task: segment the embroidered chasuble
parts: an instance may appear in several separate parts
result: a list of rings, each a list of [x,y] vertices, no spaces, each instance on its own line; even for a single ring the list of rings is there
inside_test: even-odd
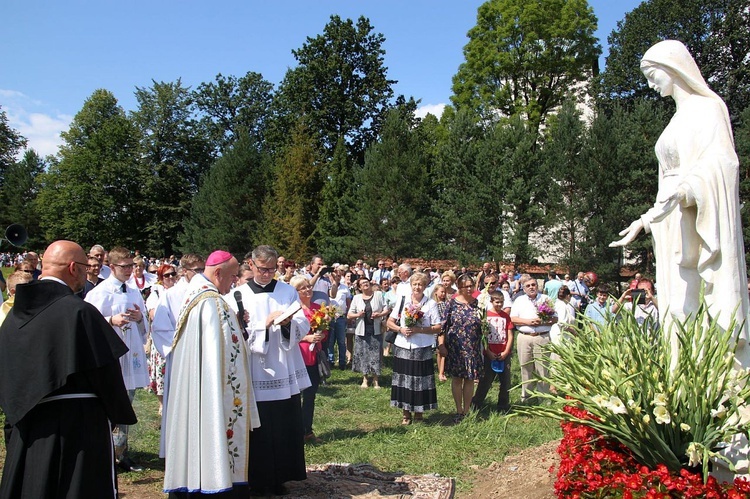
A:
[[[190,282],[177,321],[175,337],[168,359],[171,364],[171,372],[165,431],[166,459],[164,491],[214,493],[230,490],[235,485],[247,483],[249,455],[249,432],[260,425],[252,384],[247,351],[236,316],[218,292],[216,287],[202,275],[197,275]]]

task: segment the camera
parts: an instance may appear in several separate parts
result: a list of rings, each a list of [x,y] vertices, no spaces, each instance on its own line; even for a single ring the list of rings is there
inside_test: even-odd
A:
[[[633,305],[641,304],[645,303],[645,294],[646,296],[645,290],[641,289],[633,289],[630,294],[632,301]]]
[[[323,266],[320,271],[320,275],[322,276],[326,274],[331,272],[334,269],[330,266]]]

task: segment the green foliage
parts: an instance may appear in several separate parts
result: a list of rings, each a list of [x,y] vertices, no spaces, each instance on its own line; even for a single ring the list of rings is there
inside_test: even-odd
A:
[[[40,224],[46,240],[71,239],[86,247],[97,242],[108,248],[117,244],[136,249],[146,240],[145,228],[148,222],[148,212],[142,209],[144,198],[142,187],[146,180],[146,174],[139,160],[138,153],[139,134],[137,129],[127,117],[114,96],[108,91],[100,89],[95,91],[86,101],[82,109],[74,118],[69,130],[61,134],[64,142],[59,155],[59,162],[51,166],[48,172],[38,176],[40,185],[36,208],[40,216]]]
[[[291,130],[299,116],[304,115],[310,119],[312,129],[318,136],[326,158],[330,159],[340,136],[344,138],[350,149],[350,155],[361,165],[365,148],[377,137],[384,111],[388,109],[388,102],[393,96],[392,85],[397,82],[387,78],[382,45],[386,40],[382,34],[374,33],[368,18],[360,17],[355,24],[351,19],[342,20],[338,15],[332,15],[322,34],[312,38],[308,37],[302,48],[291,51],[299,64],[294,68],[289,70],[281,83],[275,104],[279,110],[281,133]]]
[[[258,150],[257,144],[247,136],[242,136],[234,144],[221,158],[217,160],[205,176],[200,188],[193,201],[190,213],[184,224],[184,233],[179,237],[180,249],[184,252],[193,252],[205,255],[218,248],[223,248],[237,255],[244,255],[248,250],[265,241],[261,232],[262,220],[262,204],[269,188],[269,178],[267,160]]]
[[[0,187],[2,187],[2,183],[4,179],[6,169],[16,162],[16,156],[20,150],[26,146],[27,142],[25,138],[20,135],[17,131],[10,127],[6,113],[0,106]]]
[[[506,259],[513,255],[516,264],[531,262],[540,251],[530,241],[530,235],[535,231],[544,230],[546,223],[543,207],[546,203],[550,181],[550,177],[541,158],[538,146],[538,133],[533,125],[517,116],[493,125],[488,132],[479,152],[479,169],[489,174],[497,197],[495,201],[502,222],[496,235],[496,243],[500,250],[496,255],[498,260]]]
[[[31,248],[40,247],[43,243],[39,229],[39,216],[36,211],[34,202],[38,193],[38,186],[35,179],[45,170],[46,162],[32,149],[27,149],[22,159],[13,163],[5,170],[4,179],[0,193],[0,198],[4,207],[0,216],[0,230],[4,231],[7,226],[13,223],[19,223],[25,227],[30,238],[24,246]]]
[[[631,112],[618,105],[610,114],[600,108],[593,119],[589,135],[589,146],[586,153],[586,161],[589,166],[589,177],[592,187],[587,200],[591,212],[583,248],[587,265],[607,280],[614,280],[621,266],[619,249],[607,247],[609,243],[619,238],[618,233],[652,206],[656,198],[658,183],[658,165],[653,148],[659,136],[668,122],[668,115],[660,106],[648,101],[639,101]],[[627,248],[624,256],[636,259],[640,267],[652,274],[654,267],[652,246],[650,238],[641,238]]]
[[[742,112],[735,134],[735,140],[736,150],[739,160],[739,177],[740,183],[739,190],[743,231],[744,246],[746,251],[745,258],[746,262],[750,262],[750,220],[750,180],[750,106]]]
[[[204,114],[203,123],[211,137],[214,151],[222,152],[242,135],[247,134],[259,144],[263,143],[270,116],[273,97],[273,85],[264,79],[260,73],[249,72],[243,77],[216,75],[215,82],[201,83],[193,95],[197,108]]]
[[[535,131],[551,111],[560,105],[570,91],[586,81],[594,73],[601,50],[594,36],[598,21],[586,0],[552,0],[538,1],[516,0],[489,0],[478,8],[477,23],[468,33],[469,41],[464,50],[465,60],[454,77],[452,102],[458,108],[470,108],[485,118],[493,118],[497,112],[506,116],[525,115]]]
[[[265,235],[267,243],[276,247],[283,255],[299,261],[303,260],[317,251],[311,240],[318,218],[320,186],[324,180],[321,174],[322,166],[316,140],[305,120],[301,118],[293,131],[290,143],[276,161],[271,194],[263,207],[265,222]]]
[[[487,170],[478,160],[484,133],[475,115],[466,110],[460,110],[446,126],[447,135],[438,147],[436,166],[434,172],[434,187],[437,191],[433,208],[436,218],[437,229],[440,237],[437,249],[442,255],[464,262],[474,262],[494,256],[490,254],[494,237],[501,225],[501,210],[498,201],[497,191],[491,181],[492,172]]]
[[[591,215],[589,204],[590,194],[594,186],[591,181],[589,165],[586,161],[585,154],[587,146],[587,130],[573,99],[567,99],[558,114],[550,118],[549,125],[546,134],[542,156],[546,169],[555,180],[550,185],[548,200],[544,210],[552,223],[544,239],[548,253],[557,256],[556,260],[571,268],[585,268],[586,256],[582,254],[581,248],[587,221]]]
[[[431,221],[431,184],[435,179],[430,177],[423,142],[419,132],[414,128],[413,115],[403,109],[396,108],[388,112],[381,134],[380,140],[368,149],[364,166],[355,173],[356,192],[355,227],[360,255],[391,255],[397,259],[409,256],[427,256],[431,254],[434,231]]]
[[[626,16],[608,38],[610,49],[605,71],[601,75],[600,95],[606,99],[626,100],[643,97],[655,100],[659,96],[650,90],[639,68],[639,62],[646,50],[656,42],[666,39],[680,40],[686,45],[695,59],[704,77],[716,92],[725,99],[733,122],[737,120],[740,114],[750,103],[750,60],[746,57],[750,49],[750,13],[746,0],[646,0]]]
[[[192,197],[197,191],[200,178],[210,166],[212,159],[206,134],[195,118],[191,92],[178,80],[172,83],[154,82],[151,88],[136,88],[135,96],[140,107],[131,116],[141,135],[141,160],[146,171],[150,172],[143,187],[145,200],[143,209],[148,212],[147,223],[148,245],[146,249],[148,254],[167,255],[174,253],[182,226],[182,222],[188,214]]]
[[[318,220],[315,232],[315,246],[326,261],[354,261],[360,256],[357,251],[356,232],[353,217],[356,206],[354,200],[354,186],[352,170],[343,138],[340,138],[331,161],[327,168],[327,174],[320,195],[320,207]]]
[[[726,332],[709,315],[704,305],[698,313],[681,322],[675,322],[671,331],[666,333],[654,327],[650,320],[639,325],[632,313],[622,310],[618,317],[597,333],[593,327],[581,328],[573,338],[560,344],[549,344],[548,349],[559,356],[559,360],[552,360],[546,381],[557,388],[557,394],[536,394],[557,403],[520,409],[523,413],[579,422],[598,430],[606,437],[616,439],[631,450],[638,461],[652,468],[664,463],[671,471],[679,471],[682,466],[702,464],[705,479],[708,473],[709,457],[715,457],[719,445],[739,433],[746,433],[750,410],[745,401],[750,395],[747,369],[734,370],[738,365],[734,357],[736,332],[734,320]],[[572,405],[586,410],[596,418],[581,420],[562,410],[563,405]],[[671,344],[673,334],[676,338],[675,349]]]

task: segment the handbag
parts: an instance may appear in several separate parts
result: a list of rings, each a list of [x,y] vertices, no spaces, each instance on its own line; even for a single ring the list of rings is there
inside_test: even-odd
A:
[[[394,343],[399,332],[390,329],[386,331],[384,337],[384,341],[390,343]],[[401,317],[401,313],[404,307],[405,297],[402,296],[402,298],[399,309],[398,317],[397,321],[401,322],[400,321]]]
[[[321,380],[325,380],[331,376],[331,368],[327,353],[321,349],[317,354],[317,363],[319,375]]]

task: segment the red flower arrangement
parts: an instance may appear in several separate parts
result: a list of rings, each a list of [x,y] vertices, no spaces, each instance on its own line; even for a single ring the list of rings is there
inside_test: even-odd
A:
[[[704,484],[701,474],[684,469],[677,473],[670,472],[664,465],[659,465],[654,469],[638,464],[627,448],[617,442],[605,438],[597,430],[581,424],[572,422],[561,422],[563,437],[558,450],[561,460],[555,485],[556,496],[563,498],[584,498],[605,497],[629,499],[690,498],[727,499],[750,498],[750,481],[738,478],[731,485],[725,482],[720,485],[713,476]],[[582,419],[592,419],[592,415],[581,409],[568,406],[563,410],[576,417]]]

